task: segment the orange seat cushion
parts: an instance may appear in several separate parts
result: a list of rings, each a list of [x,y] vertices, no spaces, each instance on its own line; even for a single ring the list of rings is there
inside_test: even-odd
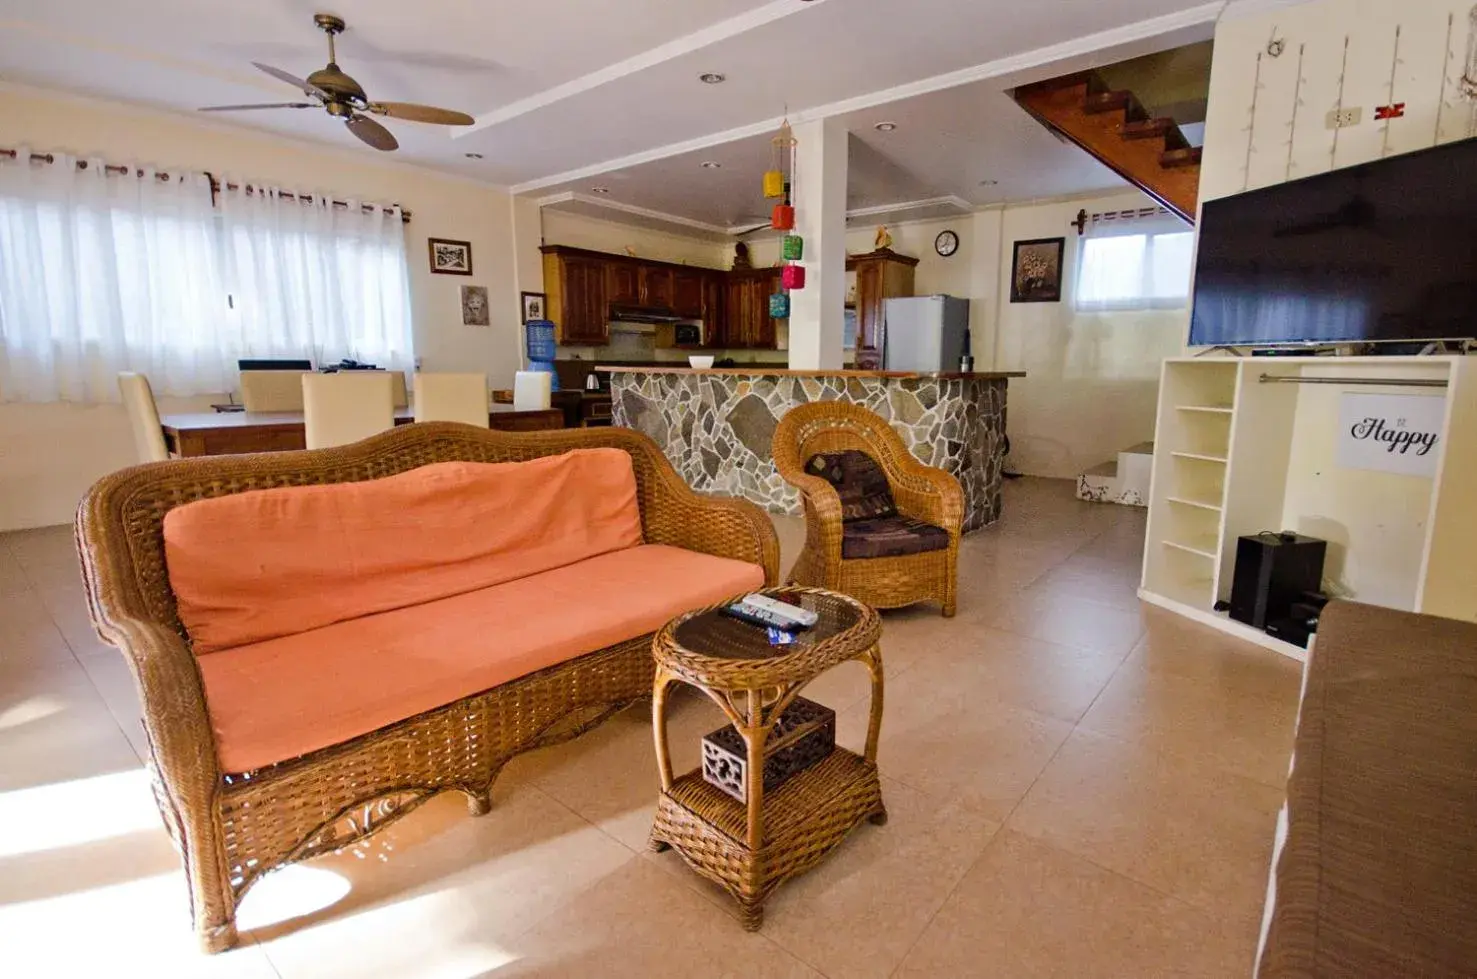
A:
[[[199,655],[481,589],[640,544],[643,533],[630,454],[616,448],[594,448],[514,463],[440,462],[377,480],[252,491],[192,502],[167,512],[164,522],[167,568],[179,615]]]
[[[581,655],[653,632],[680,612],[762,587],[765,572],[757,565],[661,545],[641,545],[484,589],[222,651],[198,658],[220,759],[225,772],[246,772],[342,742]]]

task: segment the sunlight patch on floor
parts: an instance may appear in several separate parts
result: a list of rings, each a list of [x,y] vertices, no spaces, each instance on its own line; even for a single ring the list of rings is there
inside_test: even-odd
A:
[[[101,840],[143,830],[161,827],[160,817],[150,789],[148,773],[143,768],[119,772],[0,793],[0,826],[6,830],[0,834],[0,857],[32,853]]]

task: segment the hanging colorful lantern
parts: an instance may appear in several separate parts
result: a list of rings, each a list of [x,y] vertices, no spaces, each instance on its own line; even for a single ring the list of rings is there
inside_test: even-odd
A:
[[[803,239],[800,235],[790,234],[784,236],[782,240],[782,257],[787,261],[798,261],[803,259]]]
[[[792,230],[795,225],[795,208],[788,204],[779,204],[774,207],[772,215],[772,228],[776,230]]]
[[[781,277],[782,285],[787,289],[791,290],[804,288],[806,279],[804,266],[792,264],[783,268]]]
[[[791,151],[796,144],[792,130],[786,117],[777,133],[772,139],[771,166],[764,174],[762,182],[765,198],[787,198],[789,187],[786,172],[791,162]]]
[[[774,319],[787,319],[790,314],[790,297],[786,292],[772,293],[769,298],[769,316]]]

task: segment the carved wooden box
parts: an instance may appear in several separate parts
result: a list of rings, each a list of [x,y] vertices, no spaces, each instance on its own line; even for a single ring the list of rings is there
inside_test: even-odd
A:
[[[835,713],[830,708],[798,696],[775,724],[765,744],[763,786],[766,794],[774,790],[791,777],[819,762],[831,753],[835,745]],[[702,773],[705,780],[740,802],[747,802],[747,759],[744,741],[731,724],[702,738]]]

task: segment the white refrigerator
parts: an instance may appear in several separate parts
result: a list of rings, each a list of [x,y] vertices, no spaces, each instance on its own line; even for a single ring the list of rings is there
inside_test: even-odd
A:
[[[885,301],[884,312],[885,321],[883,367],[888,370],[927,372],[957,371],[968,344],[969,318],[969,300],[943,295],[892,298]]]

